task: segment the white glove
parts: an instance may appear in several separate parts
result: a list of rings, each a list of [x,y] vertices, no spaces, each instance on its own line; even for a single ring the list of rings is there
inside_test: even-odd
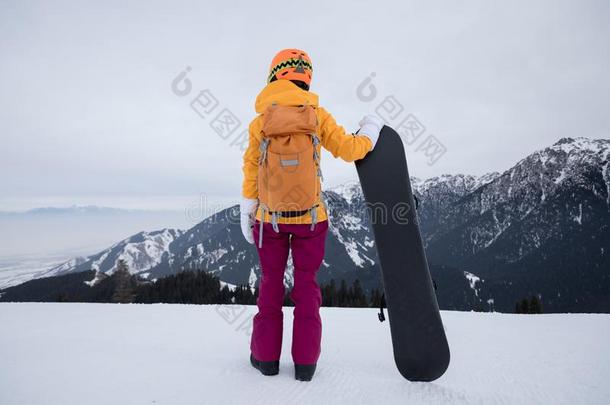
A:
[[[248,243],[253,244],[254,242],[253,228],[255,212],[258,206],[258,199],[252,199],[242,198],[240,205],[240,220],[241,230],[244,237]]]
[[[371,150],[374,148],[379,136],[379,134],[385,122],[376,115],[367,115],[358,123],[361,127],[357,135],[362,135],[366,136],[371,140],[372,144]]]

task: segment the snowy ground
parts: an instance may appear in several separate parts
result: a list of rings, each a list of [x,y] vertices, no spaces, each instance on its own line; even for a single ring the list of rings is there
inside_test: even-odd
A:
[[[387,323],[378,323],[375,310],[323,308],[324,327],[323,352],[314,381],[307,383],[294,381],[289,346],[291,309],[285,311],[285,335],[280,376],[263,377],[248,364],[248,327],[255,307],[247,306],[126,305],[97,304],[0,304],[0,404],[221,404],[225,403],[270,404],[302,403],[319,405],[327,403],[436,404],[458,403],[479,404],[610,404],[610,315],[513,315],[443,312],[452,351],[452,362],[447,373],[434,383],[410,383],[399,375],[393,364]]]

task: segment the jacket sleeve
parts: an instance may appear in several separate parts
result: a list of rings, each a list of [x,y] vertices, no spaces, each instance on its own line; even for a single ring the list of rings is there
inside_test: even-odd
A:
[[[350,162],[361,159],[372,149],[372,141],[366,136],[347,133],[343,127],[337,124],[331,114],[321,107],[318,107],[318,115],[320,122],[321,142],[323,147],[329,151],[335,158],[338,157],[348,162]]]
[[[259,126],[256,118],[249,126],[249,139],[248,146],[243,157],[243,175],[242,196],[250,199],[254,199],[258,198],[258,189],[257,185],[258,177],[258,163],[260,152],[259,148],[260,144],[260,140],[258,136],[260,130],[256,130]]]

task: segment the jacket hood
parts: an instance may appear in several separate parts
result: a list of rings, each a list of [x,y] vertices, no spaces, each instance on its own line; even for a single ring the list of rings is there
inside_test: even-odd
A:
[[[275,103],[279,105],[295,106],[300,105],[310,105],[316,107],[318,106],[318,95],[309,91],[306,91],[300,88],[288,80],[277,80],[266,85],[256,98],[255,107],[255,111],[260,114],[264,112],[271,104]]]

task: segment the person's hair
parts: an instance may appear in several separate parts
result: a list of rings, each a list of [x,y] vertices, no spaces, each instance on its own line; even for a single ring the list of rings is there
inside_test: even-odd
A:
[[[300,88],[306,91],[309,91],[310,88],[308,84],[302,81],[298,80],[289,80],[293,83]],[[278,80],[277,77],[274,76],[270,81],[271,82]]]

